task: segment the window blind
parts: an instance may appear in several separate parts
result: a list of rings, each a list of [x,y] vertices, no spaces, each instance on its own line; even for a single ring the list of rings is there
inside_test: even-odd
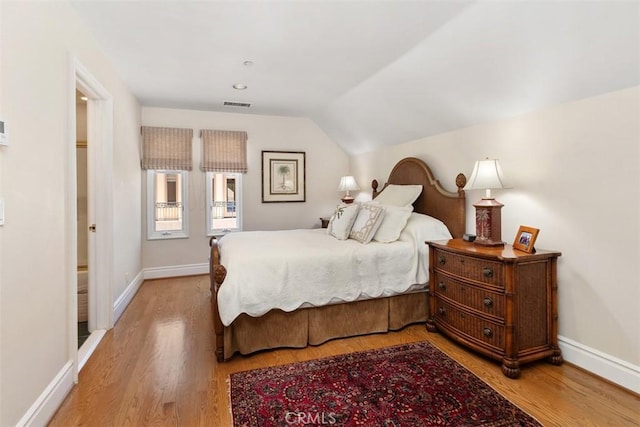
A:
[[[246,147],[247,137],[247,133],[243,131],[209,130],[202,130],[201,134],[203,149],[203,153],[201,167],[201,171],[210,172],[247,173],[247,152]]]
[[[145,170],[151,169],[156,170],[192,170],[192,146],[193,130],[181,128],[155,127],[143,126],[141,130],[142,136],[142,154],[141,167]]]

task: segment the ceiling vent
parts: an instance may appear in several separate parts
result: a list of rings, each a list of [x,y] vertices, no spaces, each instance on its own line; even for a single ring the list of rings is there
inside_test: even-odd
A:
[[[223,105],[226,106],[237,107],[241,107],[248,108],[252,105],[248,103],[237,102],[233,102],[225,101]]]

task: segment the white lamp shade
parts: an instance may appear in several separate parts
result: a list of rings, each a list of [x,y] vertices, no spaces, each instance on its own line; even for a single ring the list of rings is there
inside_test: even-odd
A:
[[[340,181],[339,188],[338,186],[338,191],[351,191],[360,190],[360,188],[355,179],[353,176],[343,176]]]
[[[473,171],[469,180],[463,190],[494,189],[507,188],[499,162],[497,159],[487,159],[476,162]]]

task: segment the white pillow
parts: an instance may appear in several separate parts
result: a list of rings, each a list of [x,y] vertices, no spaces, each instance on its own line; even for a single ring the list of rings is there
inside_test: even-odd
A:
[[[426,240],[440,240],[451,239],[452,237],[446,225],[441,221],[433,217],[423,214],[413,212],[410,216],[404,229],[401,234],[401,240],[412,237],[417,241],[422,243]],[[426,245],[422,244],[421,246],[427,247]]]
[[[350,231],[355,220],[359,209],[359,204],[340,204],[336,209],[336,211],[331,218],[327,228],[327,233],[340,240],[344,240],[348,239]]]
[[[369,243],[375,235],[381,224],[385,215],[385,210],[383,207],[372,204],[361,204],[356,218],[354,222],[348,238],[356,240],[364,244]]]
[[[374,235],[373,240],[384,243],[389,243],[398,240],[402,231],[405,227],[410,216],[413,210],[413,206],[410,205],[401,207],[397,206],[384,206],[385,214],[382,223]]]
[[[384,189],[374,200],[375,201],[383,205],[400,206],[404,206],[411,205],[418,198],[422,191],[422,185],[399,185],[389,184]]]

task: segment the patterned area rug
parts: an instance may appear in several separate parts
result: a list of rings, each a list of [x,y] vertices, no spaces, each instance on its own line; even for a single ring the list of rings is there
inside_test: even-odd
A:
[[[384,426],[541,426],[537,421],[514,405],[469,371],[428,342],[420,342],[377,350],[354,353],[281,366],[253,370],[232,374],[230,378],[230,393],[234,426],[285,426],[289,425]]]

